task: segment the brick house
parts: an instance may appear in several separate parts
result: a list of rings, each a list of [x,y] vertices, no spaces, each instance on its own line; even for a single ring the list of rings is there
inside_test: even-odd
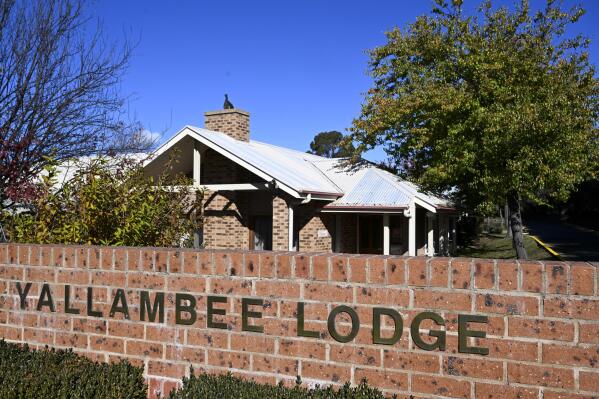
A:
[[[205,128],[186,126],[159,148],[145,166],[147,175],[159,175],[172,151],[177,151],[180,160],[174,173],[184,173],[193,179],[195,185],[204,189],[203,208],[203,230],[196,233],[196,238],[207,248],[222,248],[359,253],[420,255],[449,255],[455,252],[455,231],[457,212],[447,201],[420,191],[418,187],[371,165],[352,170],[343,167],[341,160],[326,158],[264,143],[250,140],[250,114],[238,108],[205,112]]]

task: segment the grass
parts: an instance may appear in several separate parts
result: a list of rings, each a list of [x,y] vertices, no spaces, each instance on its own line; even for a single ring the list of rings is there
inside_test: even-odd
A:
[[[479,258],[510,259],[516,259],[516,254],[513,248],[511,239],[505,237],[505,234],[482,234],[473,244],[466,248],[462,248],[459,252],[459,256]],[[524,245],[530,260],[554,260],[555,258],[540,246],[528,235],[524,235]]]

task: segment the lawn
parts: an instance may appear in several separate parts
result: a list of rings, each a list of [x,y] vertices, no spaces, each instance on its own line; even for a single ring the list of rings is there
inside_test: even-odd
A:
[[[504,234],[482,234],[475,242],[468,247],[459,250],[459,256],[481,258],[510,259],[516,259],[516,254],[512,246],[512,242],[510,238],[506,238]],[[534,260],[553,260],[553,256],[541,247],[528,235],[524,235],[524,243],[529,259]]]

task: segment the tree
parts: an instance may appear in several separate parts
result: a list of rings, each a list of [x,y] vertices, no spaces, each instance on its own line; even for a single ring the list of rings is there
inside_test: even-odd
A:
[[[350,142],[350,148],[344,146],[342,133],[335,131],[319,132],[310,144],[310,148],[309,153],[329,158],[349,157],[354,149]]]
[[[511,9],[506,7],[497,8],[486,0],[472,16],[465,15],[460,1],[437,0],[431,15],[421,16],[405,30],[395,29],[387,33],[387,43],[371,51],[369,69],[375,85],[369,90],[359,118],[352,124],[351,139],[358,143],[357,153],[381,145],[403,174],[435,192],[452,191],[468,206],[484,214],[508,202],[514,245],[519,258],[526,258],[523,242],[520,201],[524,199],[537,203],[545,203],[548,198],[565,199],[578,183],[597,175],[599,156],[599,140],[597,126],[599,84],[588,56],[589,40],[582,36],[566,37],[566,29],[583,15],[584,11],[577,7],[564,12],[559,2],[548,0],[544,9],[533,12],[526,1],[522,0]]]
[[[30,1],[0,0],[0,208],[15,205],[32,194],[34,181],[50,159],[59,161],[91,154],[143,150],[149,145],[137,123],[126,121],[123,117],[124,98],[118,93],[120,79],[128,64],[131,54],[131,47],[127,42],[119,48],[106,42],[99,27],[89,30],[91,23],[85,17],[81,0],[36,0]]]
[[[50,163],[42,174],[42,180],[34,185],[35,199],[20,204],[19,212],[3,211],[2,223],[6,228],[10,240],[16,242],[135,246],[190,246],[193,232],[202,219],[195,217],[199,204],[196,200],[203,196],[195,192],[189,178],[170,173],[176,161],[172,159],[159,177],[155,180],[144,176],[143,162],[130,156],[117,157],[93,157],[72,162],[69,166],[71,177],[65,179],[65,175],[70,175],[64,164],[58,167]],[[179,189],[175,190],[168,188],[174,186]]]

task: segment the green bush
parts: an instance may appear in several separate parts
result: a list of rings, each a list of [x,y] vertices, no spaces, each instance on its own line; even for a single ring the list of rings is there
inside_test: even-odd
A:
[[[147,398],[147,388],[143,376],[143,369],[132,365],[125,361],[119,363],[109,364],[93,362],[68,350],[47,349],[43,350],[31,350],[27,345],[21,346],[0,340],[0,399],[75,398],[98,398],[109,399],[114,398],[143,399]],[[325,387],[305,388],[300,385],[299,376],[296,386],[290,388],[279,385],[260,384],[255,382],[234,377],[230,374],[224,375],[212,375],[208,374],[194,375],[192,370],[191,376],[183,379],[182,389],[170,391],[169,399],[303,399],[381,399],[385,398],[382,392],[367,385],[365,381],[356,387],[351,387],[349,383],[339,388]]]
[[[192,232],[199,227],[200,219],[198,215],[199,203],[202,194],[191,185],[191,179],[175,173],[176,158],[170,159],[159,176],[146,176],[142,161],[129,157],[95,158],[71,161],[69,168],[75,172],[67,179],[66,166],[49,165],[41,175],[29,200],[19,203],[18,212],[13,209],[0,212],[0,222],[4,227],[11,242],[47,244],[77,244],[131,246],[156,246],[169,247],[190,246],[193,242]],[[175,185],[177,190],[170,189]]]
[[[234,377],[230,374],[224,375],[215,375],[203,374],[196,376],[192,373],[191,377],[183,379],[183,388],[170,392],[169,399],[219,399],[223,398],[238,399],[261,399],[265,398],[274,399],[381,399],[385,397],[382,392],[377,389],[369,387],[364,381],[358,387],[350,387],[349,383],[338,389],[330,387],[318,387],[310,389],[297,385],[292,388],[277,385],[261,384]]]
[[[70,350],[31,350],[27,345],[23,347],[0,340],[0,398],[36,399],[41,398],[116,398],[146,399],[147,389],[143,376],[143,370],[130,364],[126,361],[113,364],[94,363],[86,358],[75,354]]]

